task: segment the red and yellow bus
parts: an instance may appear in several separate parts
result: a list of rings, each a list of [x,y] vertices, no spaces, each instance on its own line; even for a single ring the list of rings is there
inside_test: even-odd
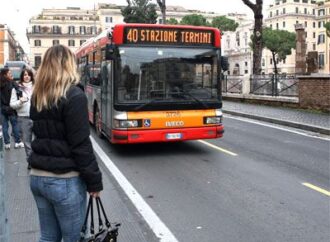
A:
[[[221,73],[221,37],[220,32],[217,28],[173,25],[131,24],[118,24],[110,31],[105,31],[98,36],[85,42],[76,52],[81,78],[88,99],[89,119],[95,125],[97,134],[108,138],[111,143],[131,143],[179,141],[201,139],[212,139],[222,137],[224,130],[222,122]]]

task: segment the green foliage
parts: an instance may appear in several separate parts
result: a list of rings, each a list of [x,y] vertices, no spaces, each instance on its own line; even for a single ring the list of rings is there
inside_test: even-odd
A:
[[[209,24],[204,16],[199,14],[191,14],[183,17],[180,23],[180,24],[185,25],[202,26],[210,26],[210,24]]]
[[[150,0],[132,0],[134,1],[127,0],[128,5],[124,8],[121,11],[122,14],[124,18],[124,22],[129,23],[149,23],[154,24],[157,22],[157,18],[158,16],[156,10],[156,4],[150,3]]]
[[[283,60],[287,57],[286,56],[291,54],[291,49],[295,49],[296,43],[296,34],[283,30],[274,30],[270,28],[264,28],[263,30],[262,43],[265,48],[269,49],[272,53],[276,54],[279,61]]]
[[[171,18],[167,20],[166,23],[167,24],[172,25],[176,25],[180,23],[174,18]]]
[[[323,26],[325,27],[327,36],[330,37],[330,22],[328,22]]]
[[[218,16],[214,18],[213,17],[212,23],[212,27],[214,27],[220,29],[222,31],[235,31],[239,24],[235,22],[236,21],[226,18],[228,17],[222,16]]]

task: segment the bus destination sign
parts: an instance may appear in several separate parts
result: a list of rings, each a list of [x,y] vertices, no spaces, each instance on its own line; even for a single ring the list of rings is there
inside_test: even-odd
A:
[[[212,46],[214,43],[214,32],[211,30],[186,29],[166,28],[154,28],[132,27],[126,27],[124,33],[124,43],[129,44],[149,44],[182,45]]]

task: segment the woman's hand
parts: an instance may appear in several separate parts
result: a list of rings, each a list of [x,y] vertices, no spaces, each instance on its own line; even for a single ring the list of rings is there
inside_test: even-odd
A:
[[[89,192],[89,195],[95,198],[100,196],[100,192]]]

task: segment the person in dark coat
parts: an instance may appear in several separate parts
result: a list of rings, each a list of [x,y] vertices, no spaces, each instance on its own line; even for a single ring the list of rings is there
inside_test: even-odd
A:
[[[37,205],[39,217],[41,236],[39,242],[53,241],[76,242],[80,239],[80,231],[83,224],[86,211],[87,192],[94,197],[98,197],[100,192],[103,188],[102,177],[95,157],[90,139],[90,132],[87,105],[87,98],[82,90],[77,86],[79,78],[76,68],[75,57],[68,47],[61,45],[55,45],[47,50],[36,75],[33,93],[31,98],[30,117],[33,122],[33,131],[35,138],[32,142],[32,152],[28,159],[31,168],[30,177],[30,186]]]
[[[12,135],[13,133],[15,143],[14,148],[23,148],[24,144],[21,141],[17,119],[17,114],[14,109],[10,107],[10,102],[12,91],[12,89],[15,89],[15,83],[13,79],[13,76],[9,68],[3,68],[0,72],[0,85],[1,95],[0,93],[1,101],[1,120],[3,132],[3,136],[5,145],[5,149],[9,150],[11,146],[10,142],[9,127],[9,122],[11,123],[12,129]]]

